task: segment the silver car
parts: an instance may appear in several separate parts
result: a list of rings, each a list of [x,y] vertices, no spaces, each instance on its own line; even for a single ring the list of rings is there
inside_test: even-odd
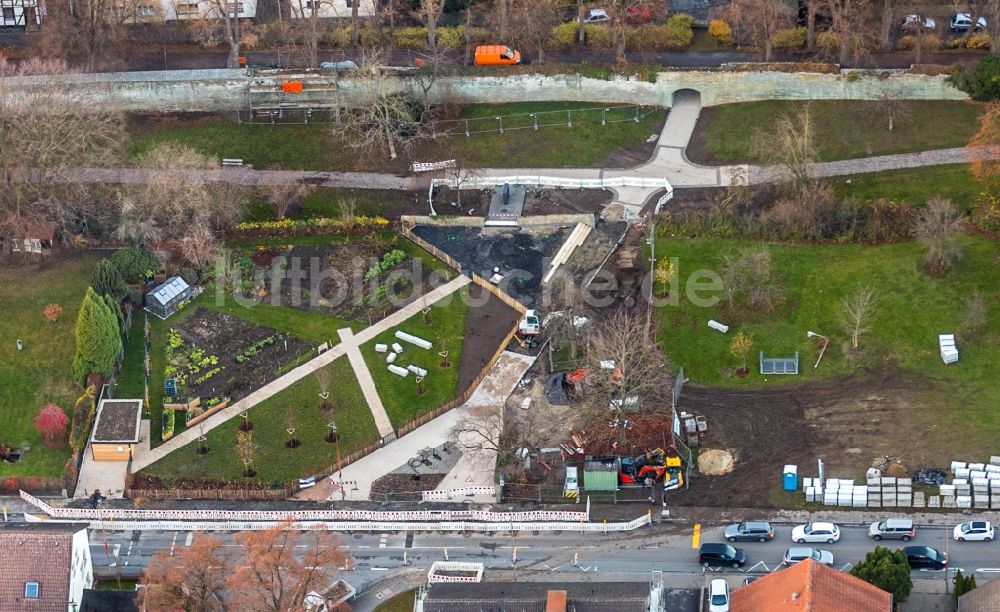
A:
[[[783,559],[784,564],[789,565],[811,558],[820,563],[828,566],[832,566],[834,561],[833,555],[830,551],[814,549],[809,547],[792,547],[787,550]]]

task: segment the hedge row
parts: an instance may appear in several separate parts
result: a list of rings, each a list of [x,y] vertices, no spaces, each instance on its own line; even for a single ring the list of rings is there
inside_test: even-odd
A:
[[[366,232],[389,226],[389,222],[385,217],[357,215],[350,222],[339,218],[286,219],[271,221],[242,222],[231,230],[227,231],[227,237],[233,239],[303,236],[312,235],[330,235],[353,232]]]

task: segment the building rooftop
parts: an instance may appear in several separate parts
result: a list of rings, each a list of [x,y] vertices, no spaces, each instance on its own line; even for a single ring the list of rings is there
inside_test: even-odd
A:
[[[650,595],[650,583],[640,582],[555,583],[533,582],[529,583],[497,582],[434,584],[430,586],[423,608],[425,612],[495,612],[516,610],[520,612],[545,612],[550,592],[565,592],[566,609],[576,612],[646,612]],[[559,594],[555,598],[563,602],[563,595]]]
[[[124,399],[122,400],[102,400],[98,409],[91,442],[96,443],[139,443],[140,422],[142,413],[142,400],[134,399]]]
[[[80,607],[79,612],[139,612],[136,603],[136,591],[85,589]]]
[[[730,611],[735,612],[758,612],[764,610],[771,612],[822,612],[830,610],[850,610],[854,612],[892,612],[892,595],[861,579],[819,563],[809,558],[787,568],[764,576],[749,585],[733,591]]]
[[[146,295],[161,305],[167,305],[176,297],[189,289],[189,285],[181,276],[176,276],[168,279]]]
[[[980,585],[971,591],[964,594],[958,599],[958,612],[994,612],[1000,609],[1000,579],[995,579]]]
[[[86,528],[86,524],[50,524],[0,523],[0,578],[0,610],[67,610],[70,594],[70,570],[72,561],[72,542],[74,534]],[[26,591],[30,589],[35,598],[26,599]]]

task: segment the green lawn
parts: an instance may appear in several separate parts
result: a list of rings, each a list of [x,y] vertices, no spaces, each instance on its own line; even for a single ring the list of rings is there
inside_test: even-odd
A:
[[[324,468],[337,464],[336,445],[324,441],[328,423],[335,422],[340,433],[340,452],[344,456],[376,441],[379,433],[347,359],[342,357],[332,361],[333,380],[329,390],[333,409],[326,414],[320,410],[319,388],[314,376],[310,375],[278,394],[250,409],[250,418],[254,424],[254,440],[258,447],[253,467],[257,472],[255,479],[264,482],[284,482],[313,474]],[[206,433],[209,452],[204,455],[197,455],[197,442],[183,447],[150,466],[143,471],[165,478],[198,478],[243,481],[243,466],[235,453],[234,444],[241,417],[236,417]],[[301,446],[294,449],[286,448],[286,411],[290,407],[294,413],[294,423]]]
[[[977,128],[977,120],[984,107],[978,103],[959,101],[913,101],[908,104],[909,115],[896,123],[893,131],[889,132],[887,119],[874,111],[877,103],[860,101],[813,101],[808,104],[815,131],[814,142],[821,160],[845,159],[964,146]],[[705,151],[718,163],[736,163],[756,160],[751,150],[753,141],[758,131],[769,127],[780,114],[802,108],[805,104],[800,101],[765,101],[717,106],[704,110],[702,120],[709,121],[701,141],[690,145],[693,151]]]
[[[967,164],[955,164],[921,168],[885,171],[876,173],[828,179],[828,183],[833,186],[838,196],[842,198],[852,197],[860,201],[867,201],[883,197],[896,201],[905,201],[921,207],[928,199],[937,196],[948,197],[963,209],[968,210],[983,190],[972,177]]]
[[[71,377],[70,370],[75,350],[74,331],[78,310],[98,259],[86,254],[74,254],[73,258],[52,261],[41,270],[11,266],[0,267],[0,367],[0,441],[16,445],[26,441],[32,448],[17,465],[0,462],[0,475],[60,476],[69,455],[69,448],[48,449],[34,427],[34,421],[40,409],[48,402],[54,402],[70,414],[74,401],[83,390]],[[54,324],[46,320],[42,312],[49,303],[59,304],[64,310],[61,316]],[[24,350],[17,351],[15,342],[18,338],[24,341]]]
[[[412,612],[416,595],[416,590],[410,590],[396,595],[389,600],[376,607],[376,612]]]
[[[360,215],[383,216],[390,219],[399,215],[399,211],[413,203],[415,198],[419,199],[420,206],[424,213],[429,213],[425,191],[418,194],[412,192],[393,190],[334,188],[319,187],[312,190],[307,196],[301,208],[289,216],[300,219],[327,217],[336,218],[341,216],[339,202],[348,198],[355,202],[355,213]],[[272,220],[275,216],[262,199],[254,197],[248,207],[246,219],[255,221]]]
[[[996,379],[1000,372],[1000,309],[991,298],[990,325],[976,336],[958,336],[962,358],[958,367],[943,367],[937,349],[937,333],[957,332],[964,310],[965,296],[976,289],[992,297],[1000,284],[997,247],[994,242],[975,236],[964,236],[965,256],[952,273],[938,280],[921,272],[921,248],[915,243],[871,247],[858,245],[769,245],[773,268],[788,296],[772,313],[751,312],[738,307],[731,313],[723,301],[711,308],[696,307],[682,295],[688,275],[699,269],[718,270],[722,255],[749,244],[732,241],[672,238],[656,240],[657,254],[680,257],[679,276],[682,297],[678,306],[663,306],[657,312],[659,327],[658,338],[676,366],[683,367],[687,376],[697,383],[748,386],[765,384],[755,362],[758,350],[777,357],[800,352],[800,376],[776,379],[788,382],[828,377],[887,362],[965,387]],[[863,351],[848,358],[844,350],[846,336],[836,321],[842,297],[859,284],[869,284],[877,289],[880,306],[870,334],[863,338]],[[737,330],[754,334],[754,343],[749,376],[743,380],[730,375],[739,364],[729,353],[729,343]],[[812,368],[819,349],[805,334],[808,329],[832,338],[831,344],[818,370]],[[719,334],[705,326],[710,318],[732,326],[728,335]],[[974,401],[985,404],[1000,402],[1000,388],[995,388]],[[766,384],[775,384],[774,376]]]
[[[279,169],[332,170],[408,171],[410,161],[405,154],[393,161],[363,156],[349,146],[333,142],[323,122],[304,125],[239,125],[218,116],[183,117],[177,121],[161,122],[144,117],[133,118],[128,129],[132,136],[128,154],[133,158],[163,141],[179,141],[217,157],[238,157],[258,168]],[[576,123],[571,129],[565,126],[518,130],[438,139],[420,143],[413,155],[418,160],[456,158],[471,166],[488,167],[567,167],[595,165],[621,147],[642,142],[654,131],[666,112],[658,109],[636,122],[630,120],[605,125]],[[468,106],[461,113],[459,118],[469,118],[476,125],[493,126],[492,116],[591,108],[600,105],[576,102],[532,103]],[[530,118],[511,118],[507,125],[530,125]],[[561,113],[555,120],[563,121]]]
[[[462,355],[464,332],[464,320],[468,310],[468,290],[463,290],[432,305],[430,325],[423,325],[423,314],[416,315],[400,325],[381,334],[361,348],[383,404],[393,424],[397,428],[424,412],[437,408],[458,395],[458,366]],[[415,377],[412,373],[404,379],[390,372],[385,361],[386,354],[376,353],[374,346],[378,343],[390,344],[399,342],[404,348],[395,363],[401,367],[412,365],[426,369],[429,373],[423,382],[424,393],[417,395]],[[434,346],[428,351],[395,338],[394,334],[398,329],[432,342]],[[442,341],[449,352],[450,368],[442,368],[439,353],[442,349]]]

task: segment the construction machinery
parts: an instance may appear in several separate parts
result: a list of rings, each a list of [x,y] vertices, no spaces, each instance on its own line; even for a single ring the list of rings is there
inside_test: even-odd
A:
[[[519,323],[518,335],[523,339],[540,336],[543,330],[541,320],[536,310],[527,310],[521,319]]]
[[[648,487],[652,487],[658,483],[663,482],[664,490],[680,489],[683,485],[683,473],[680,455],[671,447],[666,453],[661,447],[634,457],[619,457],[619,479],[621,485],[638,484]]]

